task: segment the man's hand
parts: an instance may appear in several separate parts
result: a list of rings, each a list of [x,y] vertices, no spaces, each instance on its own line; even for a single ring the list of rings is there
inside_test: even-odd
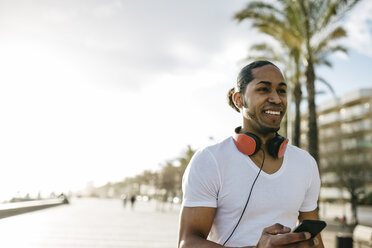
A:
[[[304,248],[317,246],[319,242],[317,238],[311,239],[310,240],[311,234],[306,232],[296,233],[290,233],[291,229],[280,224],[275,224],[271,226],[264,229],[262,233],[261,237],[256,247],[259,248],[269,248],[280,247],[284,246],[290,248]]]

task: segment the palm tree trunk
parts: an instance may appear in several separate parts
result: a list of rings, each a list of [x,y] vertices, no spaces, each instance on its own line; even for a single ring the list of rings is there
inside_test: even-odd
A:
[[[282,134],[284,137],[288,137],[288,127],[287,129],[288,121],[288,113],[286,113],[283,119],[281,127],[282,133]]]
[[[310,57],[307,61],[308,63],[306,69],[306,85],[308,96],[308,108],[309,112],[308,115],[308,131],[307,135],[308,139],[308,148],[309,152],[319,164],[318,149],[318,137],[317,120],[316,116],[315,93],[315,75],[312,58]]]
[[[304,21],[306,36],[307,61],[306,72],[305,71],[306,79],[306,85],[308,97],[308,111],[309,109],[308,118],[308,134],[307,132],[308,140],[308,151],[314,158],[318,163],[319,167],[318,150],[318,135],[316,115],[315,96],[315,75],[312,55],[312,51],[310,43],[312,36],[310,28],[310,15],[306,6],[306,1],[300,0],[299,2],[303,15],[305,16]]]
[[[299,82],[298,81],[295,85],[294,90],[295,112],[294,129],[293,145],[300,147],[300,107],[302,96],[301,86]]]

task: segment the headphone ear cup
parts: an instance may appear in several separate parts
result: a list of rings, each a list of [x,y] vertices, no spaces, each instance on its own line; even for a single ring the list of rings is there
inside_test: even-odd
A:
[[[288,139],[285,138],[285,137],[278,135],[272,139],[267,142],[267,147],[269,154],[273,157],[277,158],[281,158],[283,157],[288,143]]]
[[[234,140],[234,142],[239,151],[249,156],[252,155],[253,155],[259,151],[261,147],[261,141],[256,135],[246,132],[248,133],[240,134],[236,134]]]

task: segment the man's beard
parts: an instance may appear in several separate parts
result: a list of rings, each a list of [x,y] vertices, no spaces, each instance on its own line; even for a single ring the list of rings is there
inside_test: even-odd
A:
[[[248,116],[254,121],[256,128],[257,132],[262,133],[260,134],[275,133],[278,131],[279,131],[280,127],[269,127],[262,125],[258,119],[257,119],[256,115],[251,113],[247,112]]]
[[[253,114],[248,111],[247,111],[248,116],[253,120],[256,125],[255,125],[258,132],[262,134],[273,133],[275,133],[279,131],[280,127],[280,124],[279,127],[269,127],[262,125],[258,119],[255,114]],[[243,106],[248,110],[248,105],[244,99],[243,100]]]

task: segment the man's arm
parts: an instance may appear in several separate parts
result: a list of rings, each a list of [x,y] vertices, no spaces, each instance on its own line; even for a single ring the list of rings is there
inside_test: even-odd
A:
[[[204,207],[183,207],[180,216],[180,222],[178,242],[178,248],[218,248],[223,247],[222,245],[206,240],[212,226],[216,211],[216,208]],[[290,229],[279,224],[276,224],[264,229],[256,248],[272,248],[285,246],[289,248],[293,247],[302,248],[314,247],[314,242],[310,238],[310,233],[289,233]],[[246,246],[246,248],[252,248],[247,246]]]
[[[319,220],[318,210],[316,208],[315,210],[308,212],[300,212],[298,218],[300,222],[304,220]],[[319,234],[314,238],[318,239],[319,242],[318,246],[315,247],[319,248],[324,248],[324,245],[320,234]]]
[[[201,248],[218,248],[223,246],[213,242],[206,240],[212,226],[216,211],[216,208],[206,207],[183,207],[181,211],[180,217],[180,221],[178,243],[178,248],[192,248],[196,247]]]

